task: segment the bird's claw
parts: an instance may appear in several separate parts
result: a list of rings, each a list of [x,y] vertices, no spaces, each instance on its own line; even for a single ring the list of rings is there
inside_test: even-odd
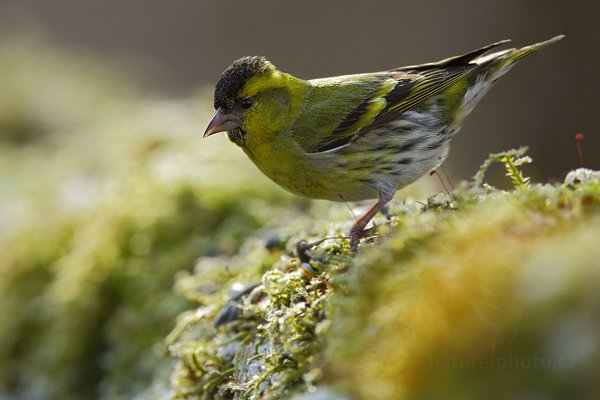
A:
[[[360,243],[360,239],[364,238],[368,236],[368,230],[366,230],[362,227],[361,226],[357,227],[353,227],[350,232],[349,236],[350,242],[350,250],[353,252],[357,252],[359,243]]]
[[[350,236],[350,248],[351,252],[357,252],[359,243],[360,242],[360,238],[358,234],[351,233]]]
[[[350,250],[353,252],[357,252],[359,243],[361,239],[372,237],[376,232],[377,227],[376,226],[366,229],[351,229],[349,236],[350,244]]]

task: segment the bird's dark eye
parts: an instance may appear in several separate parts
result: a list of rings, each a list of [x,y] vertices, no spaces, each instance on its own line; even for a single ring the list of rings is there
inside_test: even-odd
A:
[[[246,99],[242,99],[240,103],[243,109],[249,109],[252,105],[253,104],[252,99],[248,98],[244,98]]]

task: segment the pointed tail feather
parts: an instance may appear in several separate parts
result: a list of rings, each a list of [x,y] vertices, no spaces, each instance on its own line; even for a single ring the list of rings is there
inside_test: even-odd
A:
[[[527,46],[516,50],[506,58],[506,63],[514,63],[518,61],[528,55],[540,49],[558,41],[564,38],[566,35],[558,35],[548,40]]]
[[[451,57],[440,61],[400,67],[390,70],[393,71],[426,71],[430,69],[448,68],[454,66],[458,67],[467,65],[472,62],[481,57],[490,50],[503,44],[510,42],[510,38],[506,40],[503,40],[490,44],[467,53]]]
[[[480,65],[483,65],[490,61],[495,60],[499,61],[499,63],[495,63],[499,68],[501,70],[514,64],[518,61],[530,54],[540,49],[558,41],[564,38],[566,35],[558,35],[548,40],[523,47],[518,49],[516,48],[505,50],[487,55],[482,56],[473,61]]]
[[[500,51],[485,55],[480,56],[470,63],[477,65],[472,71],[471,76],[467,78],[469,85],[463,96],[461,106],[456,115],[457,121],[462,121],[473,109],[483,96],[493,85],[498,79],[508,72],[515,63],[524,57],[538,50],[563,38],[565,35],[560,35],[546,41],[519,48],[514,48]]]

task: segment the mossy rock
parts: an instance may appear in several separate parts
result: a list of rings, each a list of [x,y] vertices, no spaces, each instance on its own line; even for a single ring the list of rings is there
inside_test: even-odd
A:
[[[196,299],[200,305],[182,315],[176,334],[169,338],[172,354],[179,359],[172,381],[175,399],[218,398],[289,398],[295,393],[300,398],[420,399],[455,398],[583,398],[599,391],[595,377],[600,371],[600,327],[598,323],[600,271],[600,175],[587,169],[571,172],[563,185],[530,185],[520,172],[524,149],[490,157],[505,164],[516,189],[507,193],[483,184],[483,170],[473,186],[462,184],[451,196],[435,195],[424,204],[409,200],[392,208],[392,223],[380,221],[379,236],[372,244],[364,243],[356,257],[348,252],[345,242],[333,239],[314,246],[309,267],[292,251],[299,238],[290,239],[287,250],[275,256],[255,239],[232,260],[201,260],[195,275],[184,278],[185,293],[193,295],[205,284],[216,288],[214,293]],[[212,325],[220,310],[231,305],[226,292],[234,283],[259,283],[248,296],[239,301],[237,318],[216,328]],[[335,229],[321,236],[340,234]],[[219,274],[227,265],[228,275]]]

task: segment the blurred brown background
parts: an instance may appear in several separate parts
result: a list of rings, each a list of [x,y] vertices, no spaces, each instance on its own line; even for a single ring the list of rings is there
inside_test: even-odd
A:
[[[494,1],[461,0],[457,1],[330,1],[324,2],[276,1],[184,1],[130,0],[126,1],[36,0],[2,0],[0,4],[0,32],[31,29],[41,30],[65,47],[99,54],[123,66],[153,95],[183,96],[215,83],[223,69],[240,56],[257,54],[267,56],[282,70],[306,78],[370,71],[408,64],[433,61],[467,51],[500,39],[510,38],[519,46],[547,39],[559,33],[567,34],[567,39],[528,58],[501,81],[472,114],[456,139],[447,165],[456,178],[470,178],[488,153],[528,144],[535,163],[529,170],[535,179],[561,179],[568,170],[578,165],[573,136],[577,131],[585,134],[584,150],[587,166],[600,169],[597,90],[600,86],[600,3],[582,0],[570,1],[516,0]],[[206,122],[198,120],[198,139]]]

